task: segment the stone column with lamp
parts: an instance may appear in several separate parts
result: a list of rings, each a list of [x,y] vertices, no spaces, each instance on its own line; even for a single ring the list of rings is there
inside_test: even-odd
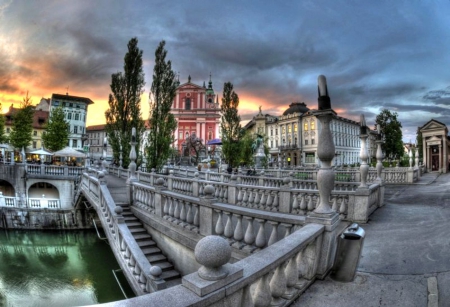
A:
[[[320,167],[317,177],[317,183],[320,197],[320,201],[315,210],[308,215],[306,221],[309,222],[323,224],[326,229],[321,243],[323,253],[321,253],[318,263],[317,271],[318,275],[325,276],[333,265],[337,242],[336,240],[337,232],[337,227],[339,224],[339,216],[337,212],[333,211],[330,205],[330,198],[331,192],[334,188],[335,174],[334,170],[331,165],[335,152],[335,147],[330,127],[330,123],[333,117],[336,116],[336,112],[332,109],[325,76],[321,75],[318,78],[318,110],[312,112],[320,122],[321,126],[318,140],[317,155],[320,162]]]
[[[129,202],[130,205],[132,205],[132,182],[133,182],[137,181],[136,174],[136,164],[135,162],[137,157],[135,148],[137,143],[136,140],[136,129],[134,126],[132,129],[131,143],[130,141],[131,148],[129,158],[130,158],[130,162],[128,168],[130,173],[128,178],[126,182],[127,188],[127,195]]]
[[[102,167],[102,171],[106,174],[108,173],[107,168],[108,164],[106,160],[107,154],[107,137],[104,137],[103,148],[103,154]]]
[[[361,114],[360,119],[360,136],[361,142],[360,155],[361,163],[360,167],[361,181],[359,188],[367,189],[367,178],[368,174],[369,166],[367,162],[368,157],[368,153],[366,143],[368,136],[368,128],[366,124],[365,118],[363,114]]]

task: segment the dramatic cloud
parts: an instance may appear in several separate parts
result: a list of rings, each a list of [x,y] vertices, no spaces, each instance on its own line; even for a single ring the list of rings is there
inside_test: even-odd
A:
[[[222,92],[224,82],[231,81],[241,100],[240,109],[241,118],[246,121],[256,114],[259,105],[267,113],[278,115],[293,101],[304,101],[311,109],[317,106],[317,76],[323,74],[327,76],[332,106],[342,116],[358,120],[362,113],[371,127],[377,115],[383,107],[397,112],[402,123],[405,140],[414,139],[417,127],[434,118],[449,125],[450,83],[448,71],[450,56],[445,50],[450,49],[450,2],[446,0],[428,1],[377,1],[317,0],[290,2],[268,1],[198,1],[182,2],[125,0],[69,1],[12,1],[0,0],[0,98],[4,108],[15,102],[19,102],[28,89],[36,102],[42,97],[50,97],[52,93],[68,93],[88,97],[96,102],[89,111],[88,124],[104,123],[103,113],[106,108],[111,74],[122,70],[127,42],[133,37],[139,37],[139,46],[144,52],[144,65],[147,93],[151,84],[154,51],[161,40],[166,40],[169,58],[182,83],[186,82],[189,75],[196,84],[208,83],[211,74],[216,94]],[[143,95],[143,115],[147,115],[147,94]]]

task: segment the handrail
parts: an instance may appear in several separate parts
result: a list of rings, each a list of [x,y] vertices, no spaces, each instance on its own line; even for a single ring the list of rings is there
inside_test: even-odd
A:
[[[98,230],[96,223],[94,219],[92,219],[93,224],[96,230],[98,238],[105,241],[109,244],[108,239],[105,237],[101,237]]]
[[[125,291],[124,291],[122,286],[116,274],[116,272],[122,272],[122,269],[115,269],[117,270],[112,270],[112,272],[120,289],[121,289],[123,296],[124,294],[125,299],[128,299],[127,295],[125,293]]]

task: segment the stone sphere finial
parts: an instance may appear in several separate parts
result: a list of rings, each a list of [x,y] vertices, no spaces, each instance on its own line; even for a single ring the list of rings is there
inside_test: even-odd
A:
[[[226,240],[219,236],[207,236],[199,241],[194,250],[196,261],[203,266],[198,271],[198,275],[203,279],[211,281],[219,280],[225,278],[228,274],[228,270],[222,266],[230,261],[231,257],[231,248]]]
[[[162,179],[161,177],[156,180],[156,185],[163,186],[165,182],[163,178]]]
[[[288,185],[290,183],[291,179],[292,178],[286,177],[283,179],[283,183],[286,185]]]
[[[116,206],[114,209],[114,210],[117,215],[121,215],[123,212],[123,208],[120,206]]]
[[[212,185],[208,184],[209,185],[206,185],[204,189],[204,193],[206,198],[213,198],[214,192],[215,194],[215,189]]]
[[[155,280],[159,280],[161,279],[162,269],[158,266],[155,265],[150,268],[150,272],[151,278]]]
[[[199,176],[199,172],[195,172],[194,175],[194,177],[198,178]]]
[[[169,173],[169,175],[173,176],[174,172],[174,170],[170,170]]]
[[[155,173],[155,168],[152,168],[151,171],[151,173]]]
[[[99,171],[98,174],[98,178],[101,179],[105,177],[105,173],[103,171]]]

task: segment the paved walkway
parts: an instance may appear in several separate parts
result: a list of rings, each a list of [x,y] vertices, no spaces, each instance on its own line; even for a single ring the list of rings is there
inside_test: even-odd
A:
[[[450,307],[450,174],[429,173],[424,175],[417,184],[407,185],[387,185],[385,195],[385,205],[373,213],[368,223],[362,226],[366,232],[364,246],[355,281],[349,283],[335,282],[328,277],[321,281],[317,281],[291,306],[306,307],[349,306],[353,307],[360,306],[368,307],[377,306],[432,307]]]

